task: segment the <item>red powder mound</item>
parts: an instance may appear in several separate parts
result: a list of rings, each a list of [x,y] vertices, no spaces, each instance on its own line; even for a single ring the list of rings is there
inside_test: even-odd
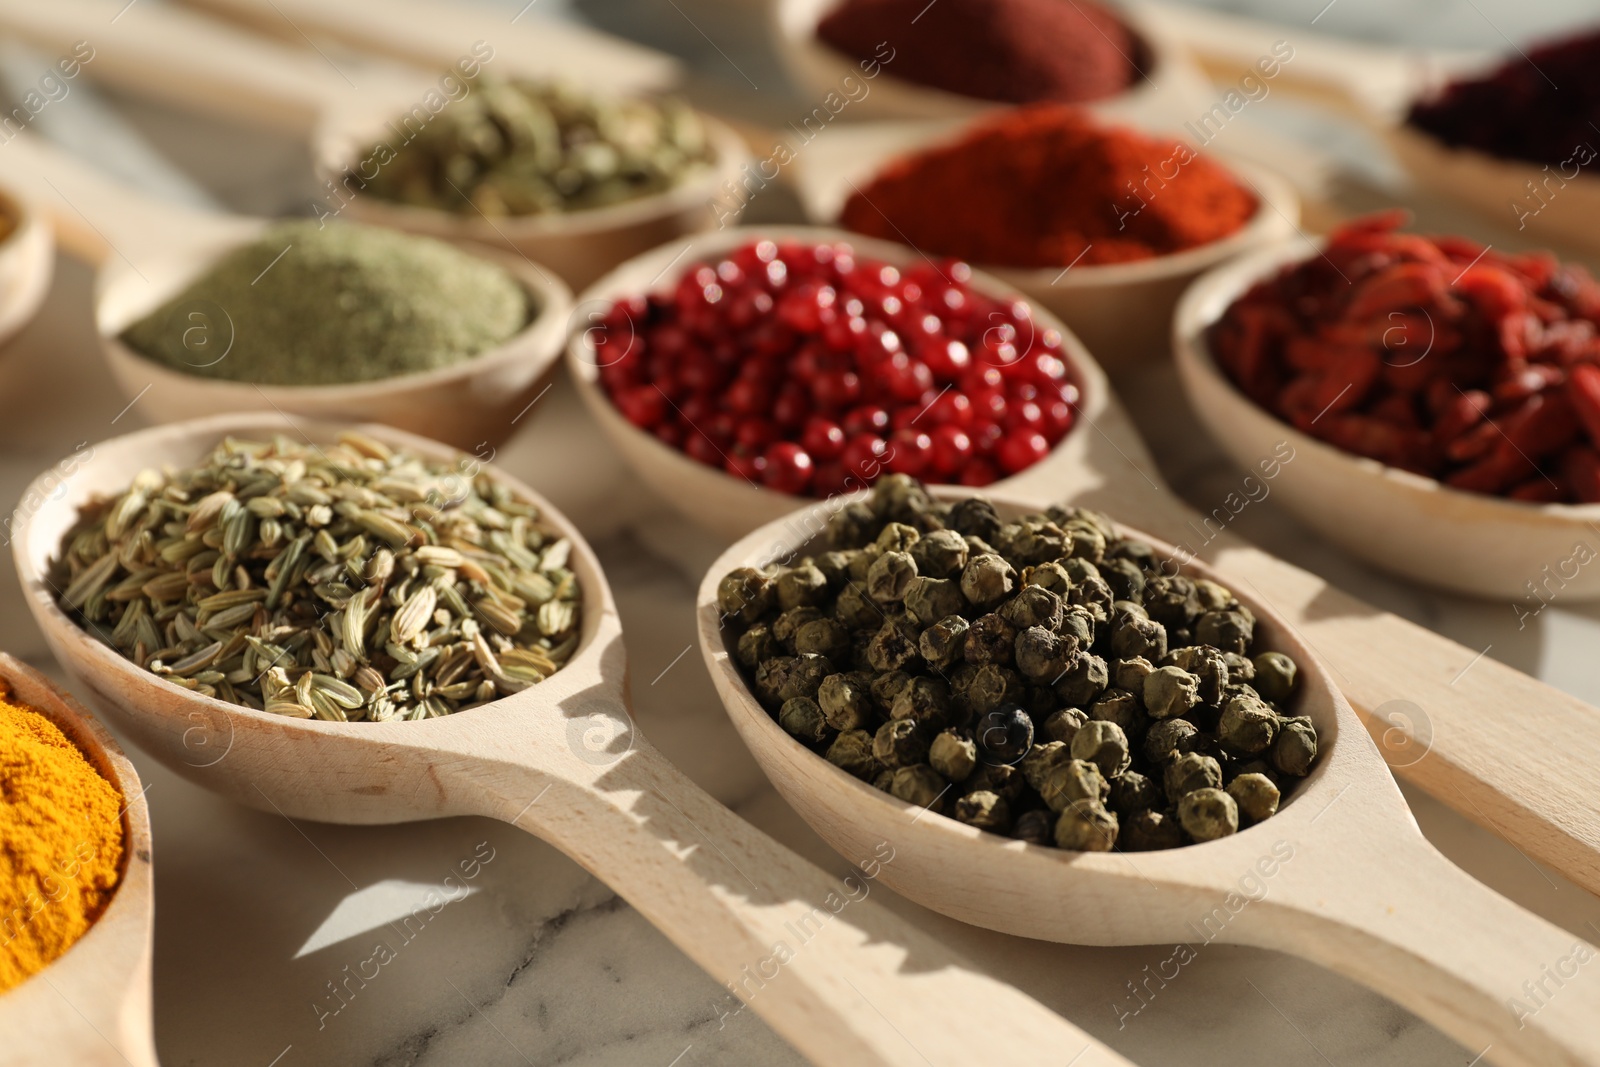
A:
[[[882,42],[895,50],[887,68],[896,77],[966,96],[1017,103],[1040,101],[1085,102],[1121,93],[1140,73],[1144,48],[1135,35],[1109,10],[1088,0],[933,0],[845,0],[819,23],[817,36],[835,48],[861,61],[872,58]]]
[[[903,158],[891,164],[846,203],[839,222],[852,231],[909,244],[927,254],[963,258],[974,263],[1010,267],[1040,267],[1125,262],[1179,251],[1224,238],[1244,225],[1258,210],[1258,199],[1222,167],[1179,142],[1100,125],[1073,107],[1041,105],[1005,113],[970,130],[957,142]]]

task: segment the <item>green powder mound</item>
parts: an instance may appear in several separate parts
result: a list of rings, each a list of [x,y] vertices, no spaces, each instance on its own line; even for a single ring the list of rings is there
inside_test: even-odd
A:
[[[502,343],[524,327],[532,311],[526,290],[504,269],[437,240],[362,225],[305,220],[275,224],[256,241],[230,252],[179,295],[125,331],[121,340],[138,352],[177,371],[203,377],[276,385],[323,385],[373,380],[437,369],[466,360]]]

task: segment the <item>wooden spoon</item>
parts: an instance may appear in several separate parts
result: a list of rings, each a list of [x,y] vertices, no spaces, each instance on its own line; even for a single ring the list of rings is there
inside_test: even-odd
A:
[[[1218,160],[1261,200],[1257,213],[1236,232],[1206,245],[1141,261],[1098,265],[1080,264],[1048,268],[1014,268],[978,263],[989,274],[1015,288],[1065,321],[1105,368],[1114,372],[1168,357],[1172,310],[1189,283],[1208,270],[1241,255],[1291,239],[1297,232],[1301,206],[1293,187],[1278,174],[1239,159]],[[866,186],[891,159],[958,138],[967,121],[854,123],[829,132],[797,154],[789,175],[807,218],[818,225],[834,226],[849,196]]]
[[[716,585],[727,571],[805,553],[808,538],[781,521],[755,531],[721,556],[700,586],[698,614],[702,652],[735,726],[776,787],[815,831],[844,856],[855,856],[899,826],[905,845],[882,878],[899,893],[954,918],[1011,934],[1078,944],[1186,944],[1192,951],[1215,940],[1291,952],[1331,968],[1396,1000],[1492,1062],[1520,1067],[1600,1064],[1600,951],[1492,892],[1449,862],[1423,837],[1380,756],[1309,644],[1251,587],[1232,586],[1258,619],[1257,648],[1286,651],[1302,668],[1295,712],[1313,718],[1321,738],[1319,762],[1277,815],[1234,836],[1199,845],[1148,853],[1074,853],[1012,840],[933,814],[894,798],[836,767],[788,736],[752,695],[725,647]],[[1004,517],[1031,510],[1023,501],[994,498]],[[1226,582],[1229,576],[1192,564],[1184,572]],[[1164,557],[1181,562],[1187,556],[1151,538]],[[972,492],[951,486],[938,494],[956,500]],[[1530,994],[1523,982],[1545,982],[1545,995]]]
[[[500,35],[476,38],[469,17],[460,28],[434,27],[448,60],[428,74],[368,62],[348,76],[324,55],[297,50],[179,7],[146,4],[132,8],[95,36],[96,59],[81,68],[86,75],[185,108],[243,122],[268,124],[308,138],[320,197],[306,204],[320,218],[338,216],[451,240],[506,248],[555,271],[572,286],[583,286],[616,263],[682,233],[709,228],[719,221],[713,203],[725,182],[737,180],[749,156],[742,140],[727,125],[701,115],[716,158],[711,168],[672,189],[601,208],[574,212],[500,218],[412,207],[361,194],[361,173],[371,177],[384,158],[372,149],[380,142],[398,151],[431,112],[449,107],[438,72],[472,56],[475,43],[495,48]],[[105,16],[106,4],[92,0],[53,0],[49,5],[8,5],[0,9],[0,26],[43,48],[64,49]],[[479,77],[508,77],[492,54],[479,64]],[[400,13],[386,12],[380,21],[393,28]],[[456,75],[456,95],[471,87]],[[592,58],[597,51],[591,46],[578,53]],[[330,13],[339,5],[319,4]]]
[[[1249,458],[1253,481],[1202,514],[1182,503],[1161,481],[1157,468],[1095,361],[1075,338],[1068,339],[1082,395],[1079,424],[1043,462],[990,488],[994,492],[1041,506],[1066,500],[1100,507],[1124,521],[1185,547],[1226,574],[1230,582],[1267,601],[1319,653],[1399,774],[1461,814],[1587,889],[1600,894],[1600,809],[1594,802],[1595,767],[1600,767],[1600,710],[1458,643],[1347,595],[1323,581],[1250,545],[1226,527],[1253,497],[1304,476],[1309,463],[1290,447]],[[796,511],[805,501],[747,483],[695,462],[627,423],[598,389],[595,357],[583,332],[569,346],[568,367],[586,402],[628,463],[695,521],[731,539],[780,519],[807,536],[821,530],[821,513]],[[679,255],[677,271],[696,261],[680,242],[622,266],[583,295],[578,311],[595,322],[616,296],[672,283],[667,266]],[[832,239],[834,231],[751,227],[692,249],[726,248],[760,234]],[[896,263],[916,255],[903,247],[851,238],[858,248]],[[996,293],[1019,294],[976,271],[973,283]],[[1037,322],[1057,324],[1048,311],[1035,310]]]
[[[1590,543],[1600,521],[1600,504],[1534,504],[1454,489],[1435,480],[1350,453],[1296,430],[1248,398],[1217,367],[1206,339],[1210,329],[1245,290],[1284,267],[1316,255],[1300,245],[1289,245],[1257,253],[1208,273],[1183,294],[1174,323],[1174,347],[1185,392],[1211,434],[1235,461],[1246,468],[1286,440],[1305,469],[1281,483],[1283,505],[1318,534],[1373,566],[1411,580],[1473,596],[1502,600],[1535,615],[1548,597],[1577,601],[1600,599],[1600,569],[1582,565],[1596,550],[1574,557],[1575,545]]]
[[[0,240],[0,345],[5,344],[31,321],[49,291],[54,265],[54,239],[48,224],[31,205],[5,188],[0,188],[0,216],[10,220],[10,229]]]
[[[505,435],[559,355],[568,326],[570,294],[564,284],[521,256],[481,246],[465,249],[507,269],[526,290],[540,313],[520,332],[495,349],[446,368],[376,381],[326,386],[278,386],[205,378],[176,371],[134,352],[119,339],[124,329],[167,301],[228,250],[256,238],[268,220],[207,214],[149,200],[100,177],[73,159],[24,133],[6,144],[6,181],[32,198],[62,231],[62,242],[98,264],[95,319],[110,374],[148,419],[171,420],[225,411],[280,411],[330,417],[370,419],[422,431],[468,448]],[[197,305],[189,317],[196,326],[184,334],[198,366],[224,358],[234,332],[225,308]]]
[[[123,810],[125,863],[116,891],[101,917],[63,955],[18,986],[0,996],[0,1031],[6,1034],[5,1062],[20,1067],[54,1067],[58,1065],[156,1067],[151,1021],[151,972],[153,905],[151,834],[148,809],[136,770],[104,727],[41,673],[12,656],[0,652],[0,676],[10,687],[15,699],[45,716],[85,753],[92,765],[120,791],[126,802]]]
[[[536,505],[573,545],[571,563],[584,592],[582,643],[570,662],[548,680],[511,697],[448,717],[415,722],[339,723],[284,718],[199,696],[140,669],[65,617],[45,579],[47,565],[84,502],[121,491],[142,468],[193,462],[225,435],[253,438],[281,432],[330,441],[336,430],[325,424],[261,415],[231,415],[152,429],[97,445],[65,488],[15,529],[14,556],[29,608],[77,688],[142,747],[181,775],[245,805],[291,817],[346,823],[386,823],[469,814],[498,818],[539,835],[610,885],[713,976],[741,990],[752,1008],[817,1063],[969,1064],[995,1057],[1030,1063],[1046,1055],[1082,1056],[1081,1063],[1120,1064],[1122,1059],[1011,987],[977,973],[930,937],[865,898],[881,866],[892,863],[898,834],[858,857],[869,889],[852,891],[748,825],[683,776],[642,737],[626,712],[626,668],[620,622],[599,563],[577,530],[528,487],[491,469],[490,474]],[[442,446],[386,427],[361,429],[390,445],[451,464],[465,458]],[[208,742],[202,759],[194,748],[198,736]]]

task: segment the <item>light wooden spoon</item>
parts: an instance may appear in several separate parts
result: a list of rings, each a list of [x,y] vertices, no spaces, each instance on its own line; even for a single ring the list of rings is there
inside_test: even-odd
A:
[[[136,770],[109,733],[86,711],[37,670],[7,654],[0,654],[0,673],[17,700],[45,716],[85,753],[92,765],[124,795],[124,867],[114,895],[102,915],[74,945],[44,969],[0,997],[0,1031],[6,1034],[5,1062],[20,1067],[54,1067],[60,1065],[156,1067],[151,1022],[151,971],[153,904],[151,835],[148,809]]]
[[[899,833],[856,858],[868,872],[852,891],[753,828],[684,777],[644,739],[626,711],[626,669],[620,621],[599,563],[576,529],[529,488],[489,468],[485,471],[537,506],[572,544],[571,565],[583,589],[582,642],[570,662],[548,680],[510,697],[447,717],[416,722],[342,723],[294,720],[207,699],[141,670],[64,616],[43,576],[65,533],[86,501],[118,492],[146,467],[194,462],[226,434],[252,439],[280,432],[331,441],[333,426],[272,416],[233,415],[156,428],[97,445],[61,493],[19,524],[12,549],[29,608],[78,690],[147,751],[180,774],[244,805],[293,817],[345,823],[386,823],[470,814],[500,819],[536,833],[607,883],[719,981],[741,989],[752,1008],[817,1063],[969,1064],[997,1056],[1016,1062],[1082,1054],[1081,1063],[1120,1064],[1124,1061],[1054,1014],[1004,984],[974,972],[943,946],[866,898],[880,867],[892,864]],[[385,427],[368,426],[370,436],[448,464],[465,458],[438,444]]]
[[[761,528],[730,548],[715,564],[700,587],[698,617],[702,652],[735,726],[780,793],[842,856],[856,856],[891,832],[905,845],[882,877],[888,886],[927,907],[966,922],[1022,936],[1082,944],[1173,944],[1198,949],[1214,941],[1272,948],[1303,956],[1359,981],[1404,1005],[1491,1062],[1520,1067],[1600,1064],[1600,951],[1494,893],[1454,866],[1423,838],[1384,762],[1311,648],[1264,598],[1233,587],[1258,618],[1257,648],[1287,651],[1302,668],[1294,712],[1313,718],[1322,747],[1316,767],[1273,818],[1225,839],[1171,850],[1136,853],[1072,853],[994,835],[902,802],[836,767],[789,736],[752,695],[725,646],[716,586],[727,571],[806,554],[804,524],[784,520]],[[1031,510],[1024,502],[994,498],[1004,517]],[[1184,572],[1227,582],[1227,575],[1192,564]],[[1532,997],[1523,982],[1545,981],[1548,995]],[[1183,561],[1172,547],[1150,539],[1165,558]],[[936,492],[954,500],[972,492],[950,486]]]
[[[93,37],[97,58],[82,67],[83,74],[177,106],[237,121],[269,124],[308,139],[320,194],[306,206],[320,218],[337,216],[461,242],[506,248],[552,270],[574,287],[585,285],[614,264],[682,233],[708,228],[719,222],[715,201],[724,183],[737,180],[749,156],[742,140],[724,124],[701,115],[716,158],[712,166],[673,189],[600,208],[574,212],[499,218],[399,205],[359,192],[384,158],[371,150],[379,141],[398,151],[432,116],[452,106],[441,90],[441,74],[481,43],[493,49],[500,37],[477,38],[470,16],[458,27],[431,27],[448,59],[427,74],[369,62],[347,74],[325,56],[266,40],[230,24],[167,4],[134,6]],[[107,16],[108,4],[99,0],[53,0],[50,4],[0,6],[0,25],[43,48],[64,49]],[[479,64],[478,78],[511,75],[492,56]],[[401,14],[389,11],[380,18],[392,28]],[[456,94],[472,87],[455,74]],[[592,46],[577,53],[591,58],[598,53]],[[339,5],[317,5],[330,13]]]
[[[1247,223],[1231,235],[1202,246],[1141,261],[1100,265],[1080,264],[1046,268],[1016,268],[993,264],[975,264],[1057,315],[1071,327],[1102,365],[1113,373],[1168,356],[1172,310],[1191,281],[1216,265],[1267,246],[1281,243],[1296,235],[1300,214],[1299,199],[1291,185],[1276,173],[1237,159],[1221,159],[1210,152],[1261,200],[1259,209]],[[818,225],[835,226],[846,201],[894,158],[959,138],[966,121],[857,123],[832,130],[797,154],[789,174],[807,218]],[[1130,195],[1126,208],[1136,203]]]
[[[1600,504],[1534,504],[1454,489],[1438,481],[1358,456],[1300,432],[1245,396],[1216,366],[1206,335],[1234,301],[1257,282],[1315,253],[1299,243],[1261,252],[1206,274],[1182,296],[1174,324],[1174,343],[1180,375],[1191,404],[1218,443],[1237,462],[1247,467],[1281,441],[1288,441],[1305,467],[1303,476],[1282,481],[1282,504],[1326,539],[1372,565],[1408,579],[1470,595],[1505,600],[1535,615],[1548,597],[1576,601],[1600,599],[1600,568],[1589,568],[1574,546],[1587,543],[1591,557]]]
[[[1283,436],[1247,462],[1249,481],[1202,513],[1183,504],[1165,485],[1144,444],[1088,351],[1069,334],[1068,349],[1082,394],[1079,424],[1042,463],[991,487],[991,491],[1041,506],[1060,501],[1087,503],[1190,550],[1272,605],[1328,663],[1345,695],[1356,706],[1396,772],[1461,814],[1592,892],[1600,893],[1600,809],[1594,802],[1596,768],[1600,766],[1600,710],[1412,622],[1375,608],[1248,544],[1228,528],[1237,514],[1304,477],[1303,491],[1319,491],[1309,463]],[[569,347],[568,365],[584,399],[626,460],[693,520],[733,540],[780,518],[808,536],[822,529],[820,513],[795,511],[804,501],[741,481],[690,460],[624,421],[598,387],[594,355],[580,332]],[[623,266],[584,295],[578,311],[585,322],[598,322],[614,296],[646,290],[676,255],[692,263],[684,242]],[[824,236],[829,231],[752,228],[696,248],[729,247],[755,233]],[[852,239],[865,252],[892,260],[906,248]],[[975,271],[979,287],[999,285]],[[1052,323],[1048,312],[1035,311],[1038,321]]]
[[[95,320],[108,368],[132,403],[153,420],[173,420],[225,411],[276,411],[379,421],[429,434],[467,448],[504,437],[560,354],[570,315],[570,293],[563,283],[520,256],[483,246],[466,249],[510,271],[540,311],[523,330],[496,348],[447,368],[375,381],[327,386],[278,386],[205,378],[176,371],[134,352],[119,339],[124,329],[167,301],[229,249],[256,238],[268,220],[205,214],[148,199],[97,175],[82,164],[24,132],[6,145],[6,178],[54,220],[65,243],[98,265]],[[197,367],[225,358],[234,330],[225,308],[197,304],[188,318],[195,325],[183,333]]]
[[[0,188],[0,213],[11,220],[11,229],[0,242],[0,345],[4,345],[31,321],[49,291],[54,265],[54,239],[47,221],[40,217],[37,209],[5,188]]]

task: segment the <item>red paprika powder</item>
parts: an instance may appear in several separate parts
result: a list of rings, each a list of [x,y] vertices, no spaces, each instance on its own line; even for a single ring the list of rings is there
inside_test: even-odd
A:
[[[853,231],[910,244],[928,254],[957,257],[982,265],[1035,268],[1141,260],[1210,243],[1237,231],[1258,211],[1258,200],[1226,170],[1183,143],[1122,128],[1102,126],[1077,109],[1059,105],[1039,105],[1007,112],[973,127],[956,142],[902,158],[890,164],[846,203],[839,222]]]
[[[877,50],[885,42],[894,50],[890,71],[896,77],[962,95],[988,100],[1021,103],[1040,101],[1084,102],[1114,95],[1127,88],[1145,66],[1143,44],[1110,10],[1088,0],[913,0],[845,0],[818,24],[818,38],[858,60],[882,59]]]
[[[1600,502],[1600,286],[1579,266],[1559,263],[1551,253],[1506,255],[1459,237],[1426,237],[1396,232],[1405,214],[1391,212],[1350,223],[1331,234],[1325,251],[1256,285],[1231,305],[1210,333],[1209,344],[1219,366],[1245,394],[1299,430],[1348,451],[1440,480],[1455,488],[1531,502]]]

